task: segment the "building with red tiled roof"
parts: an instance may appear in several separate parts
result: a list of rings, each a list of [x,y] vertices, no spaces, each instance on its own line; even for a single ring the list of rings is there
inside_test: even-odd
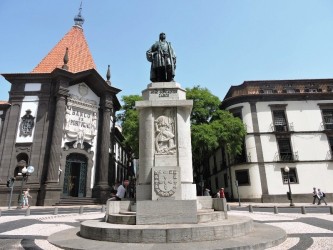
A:
[[[82,27],[78,25],[74,25],[71,29],[45,57],[32,71],[32,73],[50,73],[56,68],[61,68],[64,64],[64,58],[67,48],[68,50],[68,62],[67,64],[69,72],[75,73],[91,69],[97,69],[91,54],[86,40],[84,34]]]
[[[8,102],[0,102],[0,114],[1,118],[0,137],[0,206],[8,205],[8,189],[6,185],[6,180],[13,177],[24,186],[29,186],[32,196],[31,205],[53,205],[58,204],[65,200],[72,200],[83,198],[85,202],[105,203],[110,196],[111,186],[118,177],[118,171],[108,163],[115,162],[113,139],[115,135],[114,130],[115,114],[120,108],[120,104],[116,95],[121,91],[111,85],[109,73],[106,80],[102,78],[96,70],[95,64],[84,35],[82,25],[84,20],[79,12],[75,19],[75,24],[70,30],[41,61],[30,73],[2,74],[7,81],[11,83]],[[121,172],[123,177],[128,178],[127,168],[130,158],[124,153],[121,160],[126,169]],[[16,184],[14,188],[14,193],[22,194],[22,185]],[[17,199],[12,199],[12,204],[16,205]],[[24,171],[34,169],[33,173]]]

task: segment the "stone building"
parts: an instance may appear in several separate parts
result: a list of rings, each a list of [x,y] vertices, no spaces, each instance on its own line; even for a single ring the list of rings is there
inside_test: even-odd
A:
[[[114,161],[114,134],[115,112],[121,108],[116,95],[121,91],[111,85],[109,68],[106,80],[98,73],[83,32],[83,19],[80,12],[75,18],[75,24],[35,68],[29,73],[1,74],[11,85],[8,102],[0,103],[1,120],[0,155],[0,205],[7,205],[9,200],[9,194],[6,182],[8,178],[15,177],[14,194],[18,193],[23,188],[30,186],[33,205],[53,205],[65,198],[94,198],[94,202],[105,202],[110,194],[110,186],[114,183],[117,176],[112,168]],[[22,171],[28,166],[34,166],[34,172],[29,176]],[[128,166],[130,157],[123,157],[124,164]],[[16,196],[14,195],[12,204],[16,204]],[[122,177],[126,176],[128,172],[122,171]]]
[[[333,159],[332,155],[333,143],[333,79],[316,79],[311,80],[251,81],[247,81],[238,86],[232,86],[229,90],[221,104],[222,108],[228,110],[243,120],[247,130],[243,154],[235,159],[229,159],[222,147],[217,149],[213,155],[208,159],[209,176],[205,176],[213,191],[223,186],[230,198],[238,199],[238,194],[241,200],[269,202],[288,202],[286,193],[288,189],[288,174],[283,170],[287,165],[290,169],[289,176],[293,202],[312,202],[312,187],[321,188],[327,195],[327,200],[332,200],[333,187],[332,183],[333,173]],[[238,193],[237,189],[236,179],[238,182]]]

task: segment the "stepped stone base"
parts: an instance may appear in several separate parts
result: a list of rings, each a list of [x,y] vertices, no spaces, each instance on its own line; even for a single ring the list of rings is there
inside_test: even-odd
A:
[[[247,235],[234,238],[221,239],[213,241],[192,242],[180,243],[123,243],[100,241],[87,239],[80,237],[80,228],[75,228],[62,231],[54,234],[49,237],[48,240],[51,244],[64,249],[71,249],[75,250],[80,249],[92,249],[107,250],[112,249],[123,250],[127,249],[136,250],[171,250],[169,249],[178,250],[204,250],[229,249],[227,250],[235,249],[239,250],[246,249],[265,249],[276,246],[285,241],[286,237],[285,231],[277,227],[259,223],[254,223],[254,230]]]
[[[196,200],[157,200],[155,201],[137,201],[136,206],[136,224],[140,225],[169,224],[197,223],[197,209]]]
[[[90,220],[82,222],[80,229],[80,236],[89,239],[95,240],[128,243],[168,243],[185,242],[206,241],[210,241],[242,236],[247,234],[253,231],[253,222],[251,218],[245,217],[231,216],[228,220],[218,221],[196,224],[179,224],[157,225],[123,225],[106,223],[102,221]]]
[[[114,224],[119,224],[136,225],[136,212],[124,211],[120,211],[119,213],[111,214],[109,214],[106,218],[106,222]],[[226,219],[225,214],[218,211],[217,212],[212,209],[205,209],[203,210],[199,210],[197,216],[197,222],[200,223],[210,222],[214,221],[218,221]]]

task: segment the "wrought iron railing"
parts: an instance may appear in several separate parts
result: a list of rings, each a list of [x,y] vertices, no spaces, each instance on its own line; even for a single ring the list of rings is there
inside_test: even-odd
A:
[[[294,152],[285,152],[281,153],[277,152],[275,153],[274,160],[272,161],[277,162],[284,162],[297,161],[299,160],[298,151]]]
[[[270,128],[271,126],[271,131],[274,132],[285,132],[294,131],[294,127],[293,123],[289,123],[281,124],[277,125],[273,123],[271,123]]]
[[[322,121],[320,125],[322,130],[333,130],[333,121],[330,119],[325,119],[325,117],[323,123]]]

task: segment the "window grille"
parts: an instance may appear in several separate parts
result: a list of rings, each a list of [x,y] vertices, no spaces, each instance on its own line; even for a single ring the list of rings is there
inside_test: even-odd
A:
[[[323,110],[323,116],[325,129],[333,129],[333,110]]]
[[[287,131],[287,126],[285,114],[284,110],[276,110],[278,111],[273,111],[274,127],[277,132]]]
[[[280,159],[282,161],[292,161],[293,159],[293,154],[292,152],[289,138],[281,138],[277,139],[279,149]]]
[[[290,183],[294,183],[292,184],[298,183],[297,173],[296,168],[290,168],[289,171],[289,177]],[[283,184],[288,184],[288,173],[283,170],[285,169],[281,169],[282,179],[283,180]]]

